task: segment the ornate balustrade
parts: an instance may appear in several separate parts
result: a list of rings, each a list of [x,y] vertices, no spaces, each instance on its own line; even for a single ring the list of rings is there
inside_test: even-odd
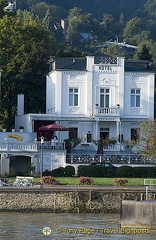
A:
[[[37,151],[38,147],[37,148],[37,143],[24,143],[18,142],[20,143],[0,143],[0,151]]]
[[[95,115],[106,116],[118,116],[119,114],[119,108],[118,107],[116,108],[104,108],[96,107],[95,110]]]
[[[7,142],[3,143],[0,143],[0,151],[37,151],[40,147],[41,149],[41,142],[39,141],[37,142],[31,143],[25,142],[27,143],[21,142],[15,142],[11,143]],[[65,143],[63,142],[57,142],[55,147],[53,148],[52,149],[51,142],[45,141],[42,146],[44,150],[45,149],[61,150],[65,149]]]
[[[47,149],[60,150],[64,150],[65,148],[65,142],[59,142],[59,141],[55,143],[55,147],[54,145],[53,147],[50,141],[45,141],[42,146],[44,148],[42,149]],[[40,149],[41,147],[41,142],[38,142],[38,145]]]

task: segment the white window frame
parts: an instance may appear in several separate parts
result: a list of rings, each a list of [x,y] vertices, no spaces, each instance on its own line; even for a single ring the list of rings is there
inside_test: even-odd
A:
[[[130,102],[131,108],[140,108],[141,102],[141,89],[139,88],[131,88],[130,98]]]
[[[79,105],[79,88],[75,87],[69,87],[69,96],[68,94],[69,100],[69,107],[78,107]]]
[[[109,108],[110,106],[110,88],[105,88],[101,87],[100,90],[100,107],[103,108]],[[103,95],[103,104],[101,104],[102,102],[102,98],[101,100],[102,97]],[[102,92],[103,89],[103,94]],[[108,96],[108,99],[107,98]],[[108,104],[107,102],[108,101]]]

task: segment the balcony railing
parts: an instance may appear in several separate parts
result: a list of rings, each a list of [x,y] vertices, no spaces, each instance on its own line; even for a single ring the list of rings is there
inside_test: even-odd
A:
[[[64,150],[65,148],[65,142],[57,142],[56,141],[55,146],[52,146],[51,142],[49,141],[45,141],[42,146],[44,148],[42,149],[47,149],[60,150]],[[38,147],[41,148],[41,142],[38,142]]]
[[[24,143],[18,142],[20,143],[0,143],[0,151],[35,151],[36,153],[37,149],[37,143]]]
[[[72,154],[67,154],[66,157],[66,163],[72,163],[79,164],[83,163],[85,164],[89,164],[92,162],[106,162],[114,164],[145,164],[154,165],[156,162],[156,160],[151,158],[147,158],[143,156],[135,154],[126,154],[112,155],[114,154],[109,155],[105,153],[105,154],[84,154],[78,154],[80,155]]]
[[[36,151],[34,152],[39,151],[37,150],[41,148],[41,143],[39,140],[38,142],[30,143],[16,142],[10,143],[8,142],[4,143],[0,143],[0,151],[5,151],[3,152],[8,151]],[[65,143],[63,142],[57,142],[55,147],[53,147],[51,146],[51,142],[45,141],[42,146],[44,150],[45,149],[57,150],[61,150],[65,149]]]
[[[95,110],[95,115],[106,116],[115,116],[119,115],[119,108],[106,108],[96,107]]]

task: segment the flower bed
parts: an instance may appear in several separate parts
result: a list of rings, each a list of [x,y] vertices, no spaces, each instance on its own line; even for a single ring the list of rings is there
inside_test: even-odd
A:
[[[88,177],[81,176],[78,181],[78,184],[83,185],[91,185],[93,182],[93,180]]]
[[[58,182],[54,177],[50,176],[44,176],[40,179],[40,183],[45,184],[51,185],[55,185],[59,183]]]
[[[127,180],[123,178],[118,178],[120,179],[114,179],[114,181],[115,185],[122,186],[127,183],[128,183],[128,180]]]

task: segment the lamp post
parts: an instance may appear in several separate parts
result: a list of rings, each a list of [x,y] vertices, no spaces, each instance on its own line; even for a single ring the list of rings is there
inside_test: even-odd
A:
[[[119,122],[119,135],[120,149],[120,154],[121,152],[121,147],[122,141],[123,139],[121,138],[123,138],[122,131],[122,122]]]
[[[40,178],[42,178],[43,166],[43,146],[44,142],[44,138],[42,135],[41,140],[41,154],[40,167]],[[42,182],[41,184],[41,189],[43,189]]]

